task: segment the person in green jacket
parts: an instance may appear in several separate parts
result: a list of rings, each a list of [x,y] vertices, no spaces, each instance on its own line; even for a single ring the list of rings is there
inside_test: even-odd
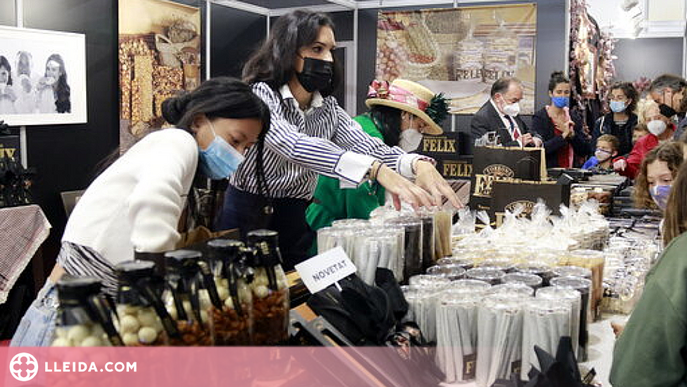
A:
[[[614,350],[610,381],[614,387],[658,387],[687,386],[687,232],[687,164],[683,163],[672,186],[666,209],[663,230],[663,240],[667,246],[659,260],[647,276],[645,289],[628,322],[617,341]]]
[[[439,124],[448,115],[448,105],[442,94],[435,95],[432,91],[417,83],[397,78],[391,84],[381,81],[373,81],[370,86],[366,103],[370,111],[353,118],[368,135],[379,139],[389,146],[398,146],[408,152],[416,150],[422,139],[423,134],[437,135],[444,133]],[[351,218],[368,219],[371,211],[385,203],[385,193],[382,187],[366,182],[356,188],[341,188],[339,181],[328,177],[320,176],[313,198],[313,202],[306,211],[306,220],[313,231],[331,225],[334,220]]]

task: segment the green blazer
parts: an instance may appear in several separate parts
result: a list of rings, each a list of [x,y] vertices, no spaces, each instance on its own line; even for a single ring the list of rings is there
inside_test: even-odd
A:
[[[672,241],[664,251],[662,256],[647,276],[645,289],[623,332],[616,342],[613,355],[613,362],[610,377],[611,384],[616,387],[670,387],[687,386],[687,232]]]
[[[380,206],[384,205],[385,199],[385,190],[378,185],[365,182],[355,189],[339,189],[339,180],[330,177],[320,176],[314,194],[313,202],[306,210],[306,220],[313,231],[331,225],[334,220],[353,218],[362,219],[369,219],[370,212]],[[383,140],[382,135],[370,117],[366,115],[359,115],[353,119],[360,124],[365,132],[369,135]]]

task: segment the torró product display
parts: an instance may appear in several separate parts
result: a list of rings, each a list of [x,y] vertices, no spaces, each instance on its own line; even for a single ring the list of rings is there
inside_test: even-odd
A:
[[[437,308],[437,364],[446,376],[446,382],[450,383],[467,381],[475,378],[478,333],[477,328],[477,312],[483,296],[490,286],[487,282],[468,280],[460,280],[452,283],[449,288],[442,293]]]
[[[217,291],[218,305],[213,304],[211,316],[213,321],[215,336],[215,343],[219,346],[228,345],[247,346],[253,342],[253,299],[251,290],[248,282],[253,279],[253,274],[244,260],[241,249],[245,247],[241,241],[222,239],[216,239],[206,243],[209,250],[208,259],[212,273],[212,280],[215,284]]]
[[[250,285],[253,295],[254,338],[253,345],[275,345],[285,342],[288,338],[289,312],[290,305],[289,298],[289,289],[286,277],[281,265],[282,259],[278,244],[278,233],[270,230],[254,230],[247,234],[248,243],[251,247],[242,249],[248,264],[254,271],[254,278]]]
[[[586,361],[588,356],[589,333],[588,328],[590,300],[590,295],[592,286],[592,282],[587,279],[579,277],[556,277],[551,280],[551,286],[577,290],[581,296],[580,312],[579,349],[579,357],[581,361]]]
[[[581,295],[579,291],[572,289],[553,286],[542,288],[537,290],[535,297],[548,300],[552,300],[561,303],[566,303],[570,305],[570,333],[573,351],[579,357],[579,344],[581,308]]]
[[[522,365],[523,306],[525,301],[532,298],[519,293],[498,293],[486,297],[480,305],[478,315],[478,342],[476,376],[476,382],[478,387],[489,387],[498,379],[509,379],[512,373],[520,374]]]
[[[423,261],[422,244],[423,240],[422,229],[422,222],[417,218],[409,216],[396,218],[387,220],[387,224],[392,226],[401,227],[405,230],[404,239],[404,267],[403,278],[406,280],[413,276],[423,272]]]
[[[207,289],[204,289],[201,274],[200,261],[202,257],[201,252],[189,250],[177,250],[165,254],[167,268],[166,281],[169,287],[166,292],[165,302],[169,313],[176,322],[179,332],[179,337],[170,337],[169,344],[173,346],[208,346],[214,344],[214,331],[210,315],[212,304]]]
[[[169,331],[176,332],[176,327],[168,314],[160,297],[162,281],[157,280],[154,275],[155,265],[152,261],[129,261],[118,264],[115,268],[119,284],[116,302],[116,308],[118,319],[118,329],[125,346],[157,346],[166,345],[168,337],[164,329],[163,324],[158,313],[162,313]]]
[[[571,314],[572,306],[568,303],[540,298],[535,298],[525,302],[523,314],[522,360],[521,379],[527,380],[529,371],[533,367],[542,370],[533,347],[537,346],[549,353],[556,353],[561,336],[571,336]]]
[[[78,347],[117,346],[123,345],[122,341],[114,326],[112,319],[114,312],[100,294],[101,284],[97,279],[86,277],[71,277],[65,274],[57,284],[59,303],[56,326],[51,346],[58,347]]]

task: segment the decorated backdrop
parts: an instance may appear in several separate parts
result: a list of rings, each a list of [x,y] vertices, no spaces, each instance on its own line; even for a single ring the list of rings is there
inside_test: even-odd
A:
[[[525,97],[522,103],[523,114],[534,113],[536,12],[536,4],[518,4],[514,5],[393,12],[380,12],[378,16],[376,78],[391,81],[398,77],[418,81],[436,92],[443,92],[450,101],[450,112],[456,114],[471,114],[476,112],[482,104],[488,100],[491,86],[496,79],[503,76],[514,76],[522,80],[525,90]]]
[[[119,71],[120,93],[120,151],[126,150],[134,140],[157,128],[165,125],[161,115],[161,105],[164,100],[183,90],[193,90],[200,82],[200,66],[201,22],[199,9],[173,2],[158,0],[119,0]]]

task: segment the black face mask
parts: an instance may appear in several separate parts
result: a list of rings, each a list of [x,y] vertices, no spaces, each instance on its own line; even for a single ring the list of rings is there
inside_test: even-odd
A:
[[[665,104],[661,104],[659,105],[660,113],[664,116],[670,118],[677,114],[677,111],[675,110],[671,107]]]
[[[328,94],[332,86],[332,80],[334,72],[333,62],[312,58],[304,57],[303,70],[295,75],[305,90],[309,92],[319,91]]]

